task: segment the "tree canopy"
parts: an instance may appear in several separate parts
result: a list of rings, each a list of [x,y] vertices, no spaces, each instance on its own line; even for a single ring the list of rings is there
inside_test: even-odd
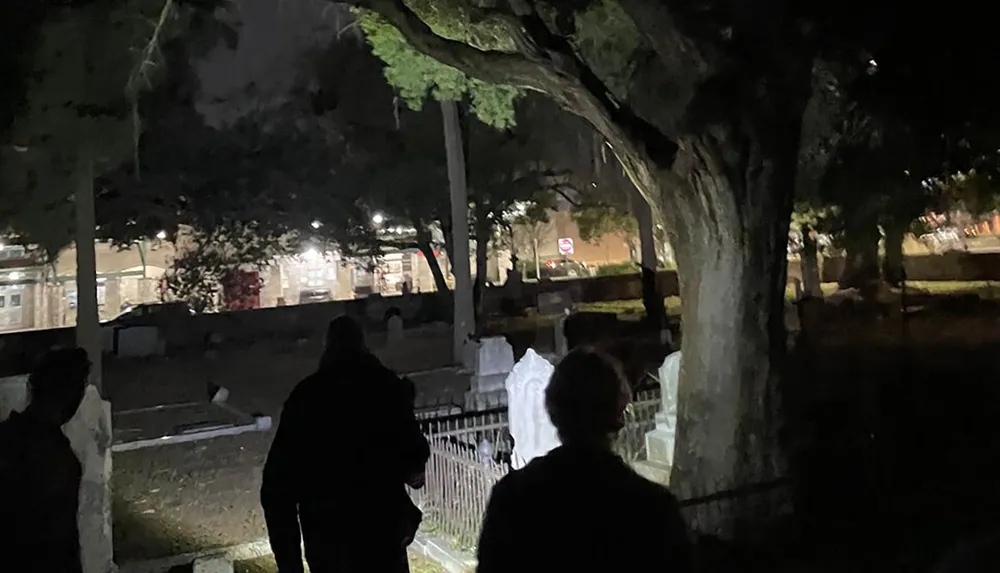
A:
[[[0,154],[0,187],[5,199],[0,215],[0,226],[10,229],[26,242],[41,244],[51,256],[71,241],[74,224],[71,197],[83,173],[104,173],[133,157],[142,123],[137,111],[139,96],[155,82],[162,63],[160,52],[161,43],[187,30],[206,31],[216,2],[180,2],[173,0],[131,0],[127,2],[96,1],[65,5],[45,5],[39,13],[32,13],[32,23],[38,26],[36,35],[25,33],[23,69],[23,91],[9,96],[11,101],[22,102],[14,110]]]
[[[671,481],[696,490],[744,483],[778,471],[775,384],[785,347],[782,317],[788,226],[799,180],[822,174],[839,140],[836,131],[845,102],[855,101],[869,110],[882,110],[905,125],[920,124],[919,110],[928,105],[953,107],[930,125],[962,125],[985,113],[981,101],[967,100],[965,109],[955,110],[954,87],[940,78],[966,75],[959,83],[971,91],[990,62],[981,40],[992,36],[984,23],[971,22],[959,7],[913,6],[901,11],[879,2],[801,3],[780,0],[752,3],[693,3],[668,0],[588,0],[569,2],[426,2],[418,0],[357,0],[354,4],[375,11],[418,51],[482,81],[538,92],[587,121],[607,141],[633,183],[665,221],[675,251],[683,303],[684,351],[679,387],[678,444]]]

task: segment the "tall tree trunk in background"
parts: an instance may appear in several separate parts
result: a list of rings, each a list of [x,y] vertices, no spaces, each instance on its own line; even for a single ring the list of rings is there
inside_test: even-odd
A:
[[[76,275],[77,295],[76,344],[87,351],[92,364],[91,382],[102,392],[102,349],[97,294],[95,235],[96,222],[93,183],[93,165],[89,156],[81,160],[81,164],[78,170],[75,198],[76,226],[76,258],[77,270]]]
[[[818,248],[815,231],[811,228],[807,226],[802,226],[802,236],[801,267],[803,283],[803,289],[805,296],[820,298],[823,297],[818,257]]]
[[[458,107],[455,101],[441,100],[450,188],[452,246],[454,256],[451,260],[453,274],[455,278],[453,335],[453,355],[456,362],[461,362],[464,356],[464,348],[466,341],[475,330],[473,298],[470,270],[468,215],[468,196],[465,161],[463,150],[463,142]]]
[[[845,255],[844,267],[837,283],[840,289],[855,288],[867,288],[879,280],[878,242],[880,237],[877,223],[865,217],[862,221],[851,221],[846,228],[844,237]]]
[[[903,242],[908,223],[901,223],[893,221],[884,226],[885,235],[884,244],[884,257],[882,263],[882,274],[885,281],[894,286],[901,286],[906,279],[903,257]]]
[[[83,150],[76,175],[75,208],[77,268],[77,314],[76,337],[77,345],[86,350],[92,364],[90,380],[97,392],[89,388],[74,416],[64,427],[64,431],[82,467],[77,516],[80,541],[80,560],[83,573],[105,573],[114,567],[110,482],[112,471],[111,445],[112,427],[110,403],[101,398],[102,384],[102,345],[98,307],[95,244],[94,168],[89,149]]]
[[[652,211],[647,201],[642,197],[634,186],[630,186],[629,197],[631,206],[638,225],[640,242],[641,262],[642,298],[647,320],[657,331],[666,327],[666,312],[662,296],[658,288],[656,271],[658,266]]]
[[[486,279],[488,271],[488,248],[492,229],[488,219],[485,214],[477,210],[476,215],[475,231],[476,243],[476,268],[474,292],[474,307],[477,319],[482,314],[484,297],[486,286]]]
[[[424,256],[430,269],[437,291],[444,293],[450,291],[449,287],[432,245],[430,233],[421,226],[418,226],[417,237],[417,244],[418,248]]]

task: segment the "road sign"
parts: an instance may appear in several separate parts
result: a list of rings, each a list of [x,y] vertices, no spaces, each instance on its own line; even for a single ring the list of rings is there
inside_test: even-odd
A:
[[[558,238],[558,250],[560,255],[570,255],[574,254],[574,244],[572,238]]]

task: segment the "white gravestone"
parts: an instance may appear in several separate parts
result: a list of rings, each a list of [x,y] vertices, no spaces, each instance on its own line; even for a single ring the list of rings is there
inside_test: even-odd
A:
[[[660,368],[658,374],[661,390],[661,409],[655,415],[655,428],[646,434],[645,439],[647,458],[643,463],[637,464],[636,469],[643,475],[649,479],[665,485],[669,482],[670,471],[673,464],[676,435],[678,395],[678,383],[681,365],[682,353],[678,351],[667,356]]]
[[[111,449],[112,436],[110,403],[102,399],[96,388],[90,384],[87,389],[82,402],[74,417],[62,428],[81,464],[83,472],[80,490],[80,504],[78,512],[78,523],[80,534],[81,556],[83,573],[108,573],[114,570],[112,545],[110,480],[112,468]]]
[[[471,382],[471,389],[467,396],[467,407],[473,409],[480,409],[504,405],[506,396],[505,380],[514,367],[514,360],[513,349],[504,337],[489,337],[476,342],[470,342],[470,348],[473,353],[472,359],[474,371]]]
[[[81,558],[84,573],[108,573],[115,570],[112,547],[110,478],[111,474],[111,414],[110,403],[102,399],[94,386],[89,385],[80,406],[74,416],[62,429],[81,464],[82,472],[78,513],[78,524],[80,536]],[[30,400],[26,375],[0,379],[0,421],[7,418],[11,411],[23,411]]]
[[[399,315],[394,315],[387,320],[387,345],[395,345],[403,343],[405,339],[403,319]]]
[[[554,370],[554,366],[529,348],[523,358],[514,366],[507,379],[509,431],[514,441],[514,449],[512,457],[512,468],[517,469],[523,467],[534,459],[545,455],[561,443],[545,408],[545,392]]]

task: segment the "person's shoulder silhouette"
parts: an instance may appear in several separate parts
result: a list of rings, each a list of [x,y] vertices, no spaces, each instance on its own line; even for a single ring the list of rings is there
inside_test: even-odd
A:
[[[85,351],[78,348],[53,350],[43,356],[29,377],[30,403],[23,412],[15,412],[0,424],[0,489],[19,493],[0,506],[0,524],[9,534],[0,537],[0,546],[7,564],[13,559],[11,570],[28,572],[55,571],[77,572],[81,570],[77,521],[81,466],[61,428],[75,413],[83,399],[90,370],[90,362]]]
[[[546,391],[546,408],[563,445],[504,477],[493,489],[479,543],[479,572],[578,570],[611,570],[686,571],[690,568],[691,550],[677,501],[667,489],[639,477],[611,448],[613,439],[624,424],[624,410],[630,398],[629,387],[615,359],[588,347],[573,350],[557,366]],[[533,555],[528,562],[516,558],[526,553]]]

